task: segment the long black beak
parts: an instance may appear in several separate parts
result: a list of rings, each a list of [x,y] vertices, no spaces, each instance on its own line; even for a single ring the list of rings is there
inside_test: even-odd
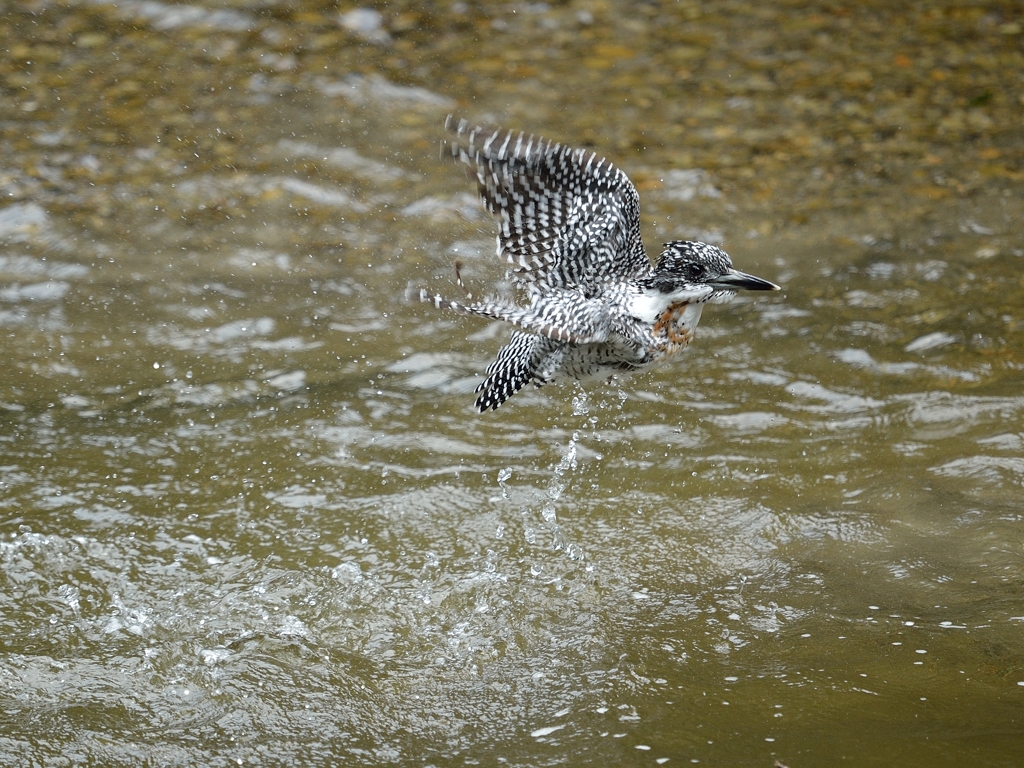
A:
[[[731,268],[727,273],[708,281],[708,285],[727,290],[780,290],[780,286],[760,278]]]

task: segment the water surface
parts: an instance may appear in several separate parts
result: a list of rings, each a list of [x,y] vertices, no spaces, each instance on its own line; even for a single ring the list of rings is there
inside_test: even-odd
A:
[[[0,228],[0,675],[2,763],[35,765],[464,764],[957,765],[1018,765],[1024,712],[1024,436],[1020,121],[1021,17],[1013,4],[892,8],[881,3],[836,10],[800,4],[385,4],[374,13],[325,4],[1,3]],[[409,283],[455,295],[454,261],[477,292],[501,282],[490,222],[460,169],[437,162],[437,143],[448,112],[522,128],[600,151],[630,174],[640,191],[647,248],[677,237],[722,243],[738,266],[785,288],[708,309],[692,349],[672,365],[609,384],[524,391],[494,414],[474,413],[472,388],[509,331],[405,301]]]

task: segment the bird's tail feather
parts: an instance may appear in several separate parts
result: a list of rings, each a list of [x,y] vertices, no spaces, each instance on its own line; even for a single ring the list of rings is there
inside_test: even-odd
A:
[[[601,336],[585,332],[581,333],[552,322],[532,308],[523,308],[491,299],[467,304],[446,298],[438,294],[433,294],[421,287],[418,291],[418,299],[422,302],[434,305],[438,309],[447,309],[463,315],[483,317],[508,323],[524,331],[548,338],[554,341],[578,345],[604,340],[605,335]]]

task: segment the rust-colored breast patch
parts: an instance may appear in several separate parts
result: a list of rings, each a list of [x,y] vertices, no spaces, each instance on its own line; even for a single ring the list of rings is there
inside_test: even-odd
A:
[[[655,338],[659,341],[662,348],[662,357],[671,357],[686,347],[692,342],[694,335],[694,329],[680,326],[679,321],[688,305],[687,303],[680,303],[671,306],[661,315],[655,323],[652,332]]]

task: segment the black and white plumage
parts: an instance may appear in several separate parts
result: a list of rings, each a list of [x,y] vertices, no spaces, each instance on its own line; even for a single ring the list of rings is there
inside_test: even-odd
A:
[[[653,268],[640,238],[639,196],[625,173],[591,151],[575,149],[524,133],[476,126],[449,118],[444,125],[451,135],[442,145],[442,154],[470,167],[485,207],[500,220],[496,252],[509,263],[511,280],[526,293],[527,307],[494,298],[457,302],[420,289],[420,300],[463,314],[505,321],[517,329],[487,370],[475,403],[481,412],[498,407],[530,381],[539,386],[560,378],[584,379],[640,370],[674,355],[689,344],[705,303],[727,302],[738,290],[778,290],[775,284],[733,269],[729,256],[718,247],[698,242],[668,242]]]

